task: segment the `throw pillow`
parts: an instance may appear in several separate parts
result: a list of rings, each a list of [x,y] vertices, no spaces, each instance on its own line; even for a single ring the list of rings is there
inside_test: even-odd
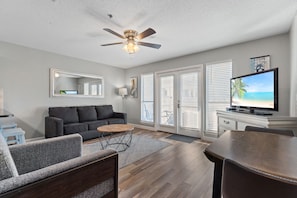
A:
[[[49,110],[49,116],[56,117],[62,119],[64,122],[64,124],[72,123],[76,123],[79,122],[78,114],[77,109],[76,107],[50,107]]]
[[[112,105],[100,105],[102,106],[97,106],[95,107],[97,112],[97,116],[98,120],[103,119],[111,118],[113,115],[113,110]]]
[[[85,106],[81,107],[77,107],[78,112],[79,116],[79,120],[80,122],[95,121],[97,120],[97,114],[94,106]]]

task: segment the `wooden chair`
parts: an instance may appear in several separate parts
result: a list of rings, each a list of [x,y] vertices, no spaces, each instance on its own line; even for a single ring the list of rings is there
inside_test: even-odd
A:
[[[246,167],[240,164],[228,159],[224,160],[222,183],[222,194],[224,198],[262,198],[266,197],[273,198],[296,198],[297,192],[297,185],[296,181],[292,181],[285,178],[277,177],[265,173],[257,170]]]
[[[278,129],[268,128],[264,128],[252,126],[246,126],[245,129],[245,131],[250,131],[263,132],[277,134],[281,135],[294,136],[294,132],[292,130],[286,129]]]

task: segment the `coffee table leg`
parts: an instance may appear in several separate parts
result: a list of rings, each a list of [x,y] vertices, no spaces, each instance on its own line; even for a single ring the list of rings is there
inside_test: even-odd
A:
[[[125,135],[127,137],[128,141],[126,143],[127,147],[126,150],[129,146],[130,147],[132,140],[133,135],[132,137],[132,131],[127,131]]]
[[[106,142],[104,135],[104,133],[101,133],[101,137],[99,138],[101,138],[100,143],[103,151],[106,147],[104,145],[104,140]],[[107,144],[106,145],[107,147]]]
[[[119,139],[120,140],[113,144],[117,144],[116,150],[119,152],[120,152],[124,151],[128,149],[128,147],[130,147],[132,140],[132,131],[125,131],[127,132],[123,132],[119,138]],[[121,145],[123,149],[120,150],[118,149]]]
[[[117,136],[110,135],[106,135],[104,136],[102,132],[101,138],[102,138],[100,142],[101,144],[102,150],[106,149],[107,147],[112,145],[116,145],[115,150],[119,152],[121,152],[127,150],[129,146],[130,147],[132,140],[132,131],[127,131],[122,133]]]

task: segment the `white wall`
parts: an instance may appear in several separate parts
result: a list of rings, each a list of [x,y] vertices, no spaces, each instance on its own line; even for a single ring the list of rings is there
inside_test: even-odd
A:
[[[289,33],[280,35],[262,39],[244,43],[220,48],[177,58],[141,66],[139,67],[128,69],[126,72],[126,85],[128,85],[129,77],[134,76],[140,77],[141,74],[177,68],[225,60],[232,60],[233,64],[233,76],[237,76],[251,73],[250,66],[250,58],[265,55],[271,55],[271,68],[279,67],[279,112],[273,114],[278,115],[289,115],[289,105],[290,83],[290,46]],[[128,115],[128,122],[139,124],[140,122],[140,97],[136,99],[128,98],[126,102],[126,107]],[[140,90],[138,95],[140,96]]]
[[[3,88],[0,88],[0,109],[3,109],[4,96],[3,95]]]
[[[0,42],[0,88],[3,88],[4,102],[4,108],[14,114],[18,125],[26,131],[26,138],[31,138],[44,136],[44,118],[47,114],[49,106],[89,105],[112,104],[115,111],[122,111],[122,101],[121,97],[117,95],[116,90],[124,85],[124,70],[117,68],[73,58],[33,49],[11,44]],[[101,99],[86,98],[58,97],[49,97],[49,68],[55,68],[75,73],[94,74],[104,77],[105,83],[105,98]]]
[[[4,109],[14,113],[18,125],[26,131],[26,138],[30,138],[44,136],[44,118],[47,114],[48,107],[55,106],[88,105],[113,104],[114,110],[119,111],[125,110],[128,114],[128,121],[136,124],[140,123],[140,84],[138,84],[138,98],[134,98],[128,97],[125,101],[126,107],[122,108],[122,101],[121,97],[117,95],[117,87],[129,86],[129,77],[136,76],[140,77],[141,74],[194,65],[205,63],[232,59],[233,63],[233,76],[243,75],[251,72],[249,65],[250,58],[267,54],[271,55],[271,63],[272,67],[279,67],[279,97],[280,106],[278,115],[289,115],[290,111],[290,62],[294,62],[290,58],[290,39],[294,41],[295,50],[294,54],[296,54],[296,18],[290,35],[285,34],[249,42],[220,48],[200,53],[185,56],[156,63],[141,66],[129,69],[125,71],[121,69],[91,62],[24,47],[6,43],[0,41],[0,89],[3,88],[4,104]],[[49,68],[55,68],[76,73],[93,74],[103,76],[105,80],[105,99],[77,98],[71,98],[49,97]],[[297,69],[296,56],[295,57],[295,70],[294,75]]]
[[[293,21],[292,26],[290,31],[290,35],[291,53],[291,81],[290,100],[290,115],[293,116],[297,116],[297,15],[296,15]]]

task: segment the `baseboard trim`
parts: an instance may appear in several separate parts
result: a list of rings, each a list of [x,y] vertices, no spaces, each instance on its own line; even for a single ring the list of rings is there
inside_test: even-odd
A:
[[[144,129],[152,131],[157,131],[155,127],[151,126],[141,125],[141,124],[127,123],[130,124],[136,127],[137,128]],[[26,142],[29,142],[38,140],[45,139],[44,137],[38,137],[34,138],[26,139]]]
[[[137,128],[149,130],[153,131],[157,131],[155,127],[151,126],[148,126],[139,124],[129,123],[130,124],[136,127]]]

